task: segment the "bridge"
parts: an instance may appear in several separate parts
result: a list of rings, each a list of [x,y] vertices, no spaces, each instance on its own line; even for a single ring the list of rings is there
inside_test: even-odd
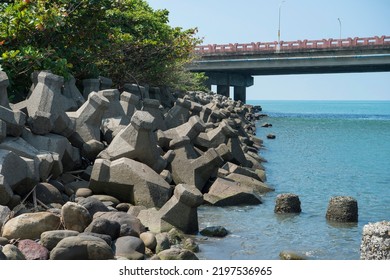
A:
[[[356,38],[288,41],[272,42],[261,42],[245,44],[213,44],[197,46],[195,50],[195,60],[187,67],[192,72],[205,72],[208,79],[206,83],[211,89],[211,85],[216,85],[218,94],[229,96],[229,88],[234,86],[234,100],[246,101],[246,88],[253,85],[254,81],[253,76],[258,75],[314,74],[337,73],[380,72],[390,71],[390,36],[377,36],[366,38]]]

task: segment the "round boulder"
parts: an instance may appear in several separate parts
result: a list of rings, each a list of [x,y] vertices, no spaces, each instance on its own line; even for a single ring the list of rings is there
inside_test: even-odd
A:
[[[36,193],[37,199],[38,199],[45,204],[56,203],[63,204],[64,202],[61,192],[54,186],[49,183],[43,182],[36,185]]]
[[[104,234],[108,235],[114,240],[118,238],[120,234],[121,225],[116,221],[109,220],[104,218],[98,217],[93,220],[88,226],[85,230],[85,232],[90,232],[95,233]]]
[[[276,198],[276,202],[274,210],[275,213],[300,213],[301,211],[301,205],[300,200],[298,196],[294,194],[279,194]]]
[[[73,236],[62,239],[57,245],[50,253],[50,260],[99,260],[113,259],[114,257],[113,251],[111,248],[103,239],[96,237],[88,235],[80,235],[78,236]]]
[[[115,254],[115,256],[124,257],[131,260],[137,260],[144,259],[145,250],[145,246],[143,241],[139,238],[132,236],[124,236],[119,238],[114,242],[113,247]]]
[[[74,202],[66,202],[68,203],[64,204],[61,210],[61,217],[65,228],[69,230],[74,230],[79,232],[83,232],[87,226],[91,223],[92,219],[91,215],[90,214],[86,208]]]
[[[337,222],[358,222],[358,205],[356,199],[348,196],[335,196],[330,199],[327,210],[326,217],[327,220]]]
[[[49,250],[40,244],[32,240],[29,239],[19,240],[17,247],[23,254],[27,260],[45,260],[49,259]]]

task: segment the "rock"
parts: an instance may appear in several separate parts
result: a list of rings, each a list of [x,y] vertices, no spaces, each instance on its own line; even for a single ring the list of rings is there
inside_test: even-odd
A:
[[[41,234],[46,231],[58,229],[61,223],[60,217],[54,214],[47,212],[39,212],[35,213],[25,213],[13,218],[6,223],[3,227],[3,231],[2,236],[8,239],[33,239],[31,240],[39,239]]]
[[[92,232],[81,232],[83,233],[79,233],[78,236],[90,236],[97,237],[101,239],[107,243],[107,245],[111,246],[112,244],[112,239],[110,235],[98,233]]]
[[[4,237],[0,237],[0,246],[5,246],[6,244],[10,244],[9,243],[8,239]]]
[[[263,127],[267,127],[265,128],[269,127],[272,127],[272,124],[268,123],[264,123],[260,126]]]
[[[48,260],[49,258],[49,250],[43,246],[32,240],[28,239],[18,241],[18,242],[17,248],[22,252],[26,259],[27,260]]]
[[[331,198],[329,202],[326,214],[326,219],[330,221],[339,222],[358,222],[358,206],[357,202],[354,198],[345,196],[337,196]]]
[[[96,237],[88,235],[81,235],[75,236],[67,237],[61,240],[57,245],[50,253],[50,259],[53,260],[105,260],[114,258],[114,254],[111,248],[103,239]]]
[[[4,175],[0,174],[0,207],[3,205],[7,205],[10,201],[13,195],[13,192],[11,188],[7,182],[4,177]],[[1,225],[2,225],[1,223],[0,224]],[[0,227],[1,230],[1,226]]]
[[[156,236],[156,240],[157,242],[155,251],[156,253],[157,254],[162,251],[169,249],[171,246],[168,235],[168,233],[164,232],[163,233],[159,233],[154,236]]]
[[[18,247],[12,244],[8,244],[3,247],[2,252],[5,256],[7,260],[26,260],[25,256],[23,254],[18,248]]]
[[[134,260],[139,259],[143,259],[143,255],[145,254],[145,246],[142,240],[139,238],[131,236],[124,236],[119,238],[114,242],[113,247],[115,254],[115,256],[125,257],[125,258]]]
[[[98,217],[94,219],[93,220],[84,231],[85,232],[89,232],[103,234],[109,235],[112,239],[113,240],[117,239],[119,237],[121,225],[116,221],[114,221],[99,217]]]
[[[93,195],[92,189],[91,191],[89,188],[80,188],[76,190],[75,196],[78,197],[83,197],[85,198],[90,196]]]
[[[304,256],[294,252],[287,251],[283,251],[281,252],[280,252],[279,256],[281,260],[305,260],[308,259]]]
[[[144,232],[140,234],[140,239],[144,242],[145,246],[146,247],[153,251],[155,251],[157,244],[157,240],[155,234],[151,232]]]
[[[79,232],[83,232],[87,226],[91,223],[92,219],[92,218],[88,210],[84,207],[74,202],[66,202],[68,203],[64,204],[61,210],[61,218],[65,229],[78,231]]]
[[[183,249],[186,249],[190,251],[195,253],[199,252],[199,246],[192,238],[188,238],[184,241],[183,245]]]
[[[113,161],[98,159],[95,162],[92,173],[89,188],[96,194],[109,194],[121,200],[121,202],[128,202],[134,205],[142,205],[146,207],[161,207],[170,199],[172,192],[172,187],[158,174],[148,166],[134,160],[126,158],[122,158]]]
[[[198,260],[198,258],[194,253],[189,250],[185,249],[172,248],[165,250],[158,253],[158,257],[162,260]]]
[[[46,231],[41,234],[40,239],[40,244],[46,248],[50,251],[63,239],[67,237],[73,236],[77,236],[79,233],[78,231],[70,230],[53,230],[49,231]]]
[[[369,223],[363,227],[363,234],[360,249],[360,259],[365,260],[390,260],[390,221],[382,221],[375,223]]]
[[[207,227],[200,231],[200,234],[204,236],[215,237],[224,237],[229,234],[228,233],[228,232],[224,227],[220,226],[209,226],[211,227]]]
[[[0,233],[2,232],[2,228],[3,224],[5,224],[11,217],[11,210],[6,206],[4,206],[0,205]],[[1,192],[0,194],[1,196]]]
[[[37,199],[38,199],[45,204],[56,203],[63,204],[64,202],[61,194],[59,190],[49,183],[43,182],[41,183],[40,183],[35,186],[36,194]]]
[[[204,194],[204,199],[206,202],[215,206],[222,206],[245,205],[256,205],[262,203],[260,196],[254,192],[252,188],[238,183],[227,179],[217,178],[217,180],[213,183],[208,192],[209,193]]]
[[[279,194],[276,198],[276,202],[274,210],[275,213],[300,213],[301,211],[301,204],[298,196],[294,194]]]
[[[272,133],[268,134],[267,134],[266,138],[267,136],[267,139],[276,139],[276,135],[274,134],[270,134]]]
[[[119,223],[121,226],[120,232],[120,236],[128,236],[126,235],[138,236],[143,232],[145,232],[145,228],[138,218],[130,214],[122,212],[98,212],[92,217],[95,219],[99,217],[104,218],[111,221],[115,221]]]
[[[105,204],[95,197],[90,197],[92,196],[79,200],[78,204],[79,204],[87,209],[91,216],[92,218],[96,212],[107,212],[110,210],[104,205]]]

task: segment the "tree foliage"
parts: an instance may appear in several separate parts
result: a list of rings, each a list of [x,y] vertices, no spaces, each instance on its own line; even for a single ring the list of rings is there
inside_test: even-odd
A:
[[[154,10],[143,0],[23,0],[0,3],[0,68],[7,72],[11,82],[10,92],[22,99],[31,82],[30,75],[35,70],[49,70],[66,78],[72,75],[78,80],[89,78],[95,78],[100,75],[111,78],[118,87],[122,83],[135,81],[156,86],[165,85],[182,88],[188,86],[197,87],[202,79],[201,75],[186,72],[183,67],[192,60],[193,47],[201,42],[196,36],[196,29],[184,29],[168,25],[168,10]]]

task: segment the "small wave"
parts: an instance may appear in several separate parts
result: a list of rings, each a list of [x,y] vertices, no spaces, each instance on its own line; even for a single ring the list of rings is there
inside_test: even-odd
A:
[[[390,121],[390,115],[370,114],[338,114],[316,113],[280,113],[274,112],[272,113],[267,113],[269,117],[274,118],[288,118],[311,119],[324,119],[357,120],[371,120]]]

